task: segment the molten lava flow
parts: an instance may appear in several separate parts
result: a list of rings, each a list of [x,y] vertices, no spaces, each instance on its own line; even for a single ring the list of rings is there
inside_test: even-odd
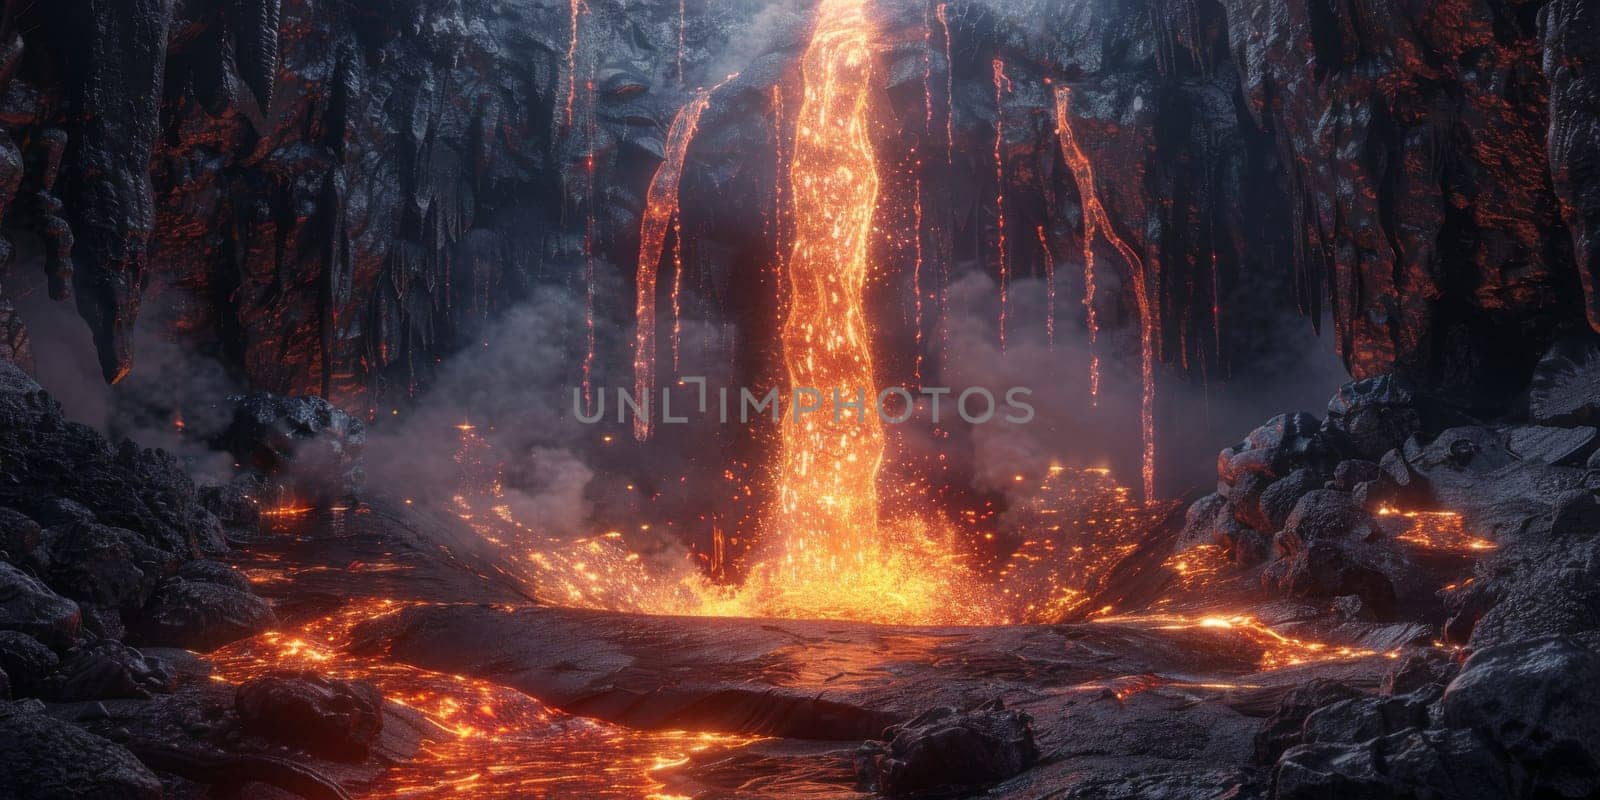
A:
[[[647,204],[641,223],[641,239],[637,266],[636,331],[634,366],[636,398],[648,398],[655,382],[656,334],[656,292],[658,272],[669,224],[676,224],[680,183],[687,149],[695,134],[701,115],[709,105],[711,90],[700,90],[678,113],[669,130],[665,159],[652,178],[647,195]],[[635,435],[641,442],[650,436],[650,414],[638,414],[634,420]],[[681,264],[681,257],[675,255],[675,264]],[[674,278],[675,291],[679,282]]]
[[[1056,298],[1055,263],[1053,255],[1050,249],[1044,225],[1039,225],[1036,230],[1043,257],[1046,282],[1046,329],[1048,346],[1053,350],[1055,326],[1055,302]]]
[[[1358,659],[1379,656],[1395,658],[1398,652],[1324,643],[1286,635],[1249,615],[1218,613],[1198,616],[1179,614],[1140,614],[1121,616],[1104,616],[1093,619],[1094,623],[1138,626],[1165,631],[1197,631],[1229,638],[1238,643],[1260,649],[1259,666],[1263,671],[1315,662]]]
[[[591,104],[588,110],[588,141],[590,148],[584,160],[585,182],[585,219],[583,245],[585,292],[585,329],[586,349],[582,369],[582,385],[586,412],[593,412],[593,369],[596,356],[596,269],[594,247],[596,222],[595,213],[595,157],[593,146],[595,139],[595,121]],[[586,86],[592,97],[593,85],[591,81]]]
[[[995,58],[992,62],[996,118],[993,156],[996,180],[997,248],[997,264],[1000,299],[999,328],[999,342],[1001,350],[1005,349],[1008,306],[1008,290],[1009,268],[1007,245],[1007,226],[1005,200],[1004,139],[1004,92],[1009,90],[1011,86],[1002,58]]]
[[[954,118],[953,76],[954,72],[951,37],[949,27],[946,3],[939,3],[936,8],[936,15],[941,27],[945,61],[946,90],[945,137],[947,166],[953,166],[954,138],[953,134]]]
[[[1123,257],[1129,268],[1140,319],[1142,398],[1141,410],[1143,491],[1145,500],[1155,498],[1154,375],[1155,339],[1156,326],[1142,261],[1132,248],[1117,235],[1098,196],[1092,165],[1079,146],[1071,126],[1069,110],[1070,88],[1064,85],[1057,87],[1055,95],[1058,133],[1064,158],[1073,175],[1078,188],[1083,212],[1085,276],[1086,281],[1085,298],[1091,342],[1095,339],[1097,332],[1094,304],[1093,244],[1097,236],[1103,237]],[[1098,357],[1091,359],[1090,391],[1092,397],[1098,393]]]
[[[1395,539],[1425,550],[1461,552],[1488,552],[1497,549],[1497,543],[1472,535],[1467,529],[1460,513],[1449,511],[1403,511],[1390,506],[1379,508],[1378,514],[1381,519],[1401,521],[1404,527],[1395,534]]]
[[[567,75],[567,87],[562,125],[564,130],[570,127],[574,119],[574,112],[577,89],[577,66],[579,42],[579,19],[585,8],[582,0],[569,0],[569,39],[566,57]]]
[[[824,393],[824,404],[835,396],[850,399],[876,385],[869,325],[863,305],[863,291],[870,267],[868,254],[879,185],[869,114],[873,27],[862,0],[823,0],[818,7],[816,26],[802,62],[804,89],[791,165],[794,241],[788,266],[788,313],[780,330],[784,364],[791,387],[814,387]],[[885,444],[883,426],[875,413],[852,417],[824,411],[807,414],[794,413],[783,429],[780,459],[779,510],[787,567],[820,578],[864,557],[861,535],[875,530],[878,516],[877,479]]]
[[[356,599],[337,612],[227,646],[210,655],[214,681],[237,684],[281,670],[310,670],[334,679],[365,681],[375,686],[388,701],[404,707],[418,717],[424,741],[416,756],[390,765],[361,795],[368,798],[477,798],[481,800],[511,800],[558,795],[621,799],[653,796],[664,787],[651,773],[711,747],[749,743],[755,738],[679,731],[637,731],[563,713],[517,691],[491,683],[352,655],[347,652],[355,627],[419,604],[382,599]],[[253,583],[270,584],[288,579],[280,574],[250,572]]]

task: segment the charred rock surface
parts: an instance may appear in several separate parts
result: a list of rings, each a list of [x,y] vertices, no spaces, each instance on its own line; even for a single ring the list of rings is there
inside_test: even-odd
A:
[[[230,398],[235,407],[232,423],[223,435],[223,444],[240,463],[258,471],[264,479],[278,483],[283,494],[313,502],[333,502],[357,496],[366,478],[361,456],[365,443],[364,424],[320,397],[283,397],[261,392]]]
[[[131,368],[131,327],[149,279],[178,287],[183,299],[167,328],[219,352],[258,389],[325,396],[362,411],[415,388],[436,358],[470,340],[485,318],[538,282],[566,282],[599,262],[631,266],[645,189],[664,151],[666,127],[693,87],[725,78],[720,52],[732,42],[755,49],[745,72],[719,89],[684,182],[686,223],[706,244],[687,253],[704,291],[718,297],[739,291],[738,262],[773,250],[761,209],[775,208],[773,148],[773,82],[790,85],[805,21],[796,13],[757,33],[736,9],[690,4],[680,35],[676,4],[631,2],[551,3],[386,4],[246,2],[131,6],[86,1],[42,7],[11,3],[2,29],[7,164],[0,206],[10,238],[41,239],[57,294],[73,283],[110,379]],[[1282,311],[1331,312],[1338,346],[1357,378],[1391,373],[1492,406],[1507,401],[1550,340],[1592,318],[1595,220],[1593,14],[1583,2],[1460,3],[1424,10],[1387,8],[1343,19],[1305,2],[1014,4],[967,0],[947,4],[948,58],[927,9],[887,2],[883,80],[897,150],[909,139],[948,152],[949,173],[928,176],[935,185],[984,185],[997,127],[1009,214],[1017,228],[1043,237],[1013,236],[1013,275],[1041,275],[1044,250],[1081,250],[1081,197],[1056,140],[1054,86],[1069,92],[1065,121],[1078,130],[1118,236],[1132,243],[1140,264],[1105,258],[1100,318],[1126,332],[1137,317],[1131,270],[1148,279],[1161,357],[1196,375],[1249,369],[1267,357]],[[995,269],[992,192],[934,191],[935,251],[980,269]],[[995,106],[991,61],[1006,63],[1016,87]],[[81,47],[80,24],[92,26],[96,47]],[[623,315],[632,303],[612,302],[599,313]],[[926,98],[920,82],[952,88]]]
[[[380,741],[385,702],[372,689],[310,675],[287,677],[221,697],[190,654],[167,646],[209,650],[259,633],[277,622],[274,612],[238,571],[200,555],[222,550],[224,527],[199,501],[197,490],[168,455],[127,444],[114,448],[87,427],[64,421],[56,403],[14,365],[0,361],[0,616],[0,795],[21,798],[146,798],[203,796],[173,786],[273,786],[307,798],[348,798],[329,771],[330,758],[347,765],[334,770],[341,780],[371,780],[382,768],[367,762],[409,752],[416,734],[408,723],[393,740]],[[230,538],[247,537],[251,532],[233,529]]]
[[[997,700],[967,714],[951,708],[935,708],[885,732],[885,741],[868,741],[856,753],[856,769],[861,788],[890,797],[913,797],[968,792],[1022,773],[1036,763],[1040,755],[1034,740],[1030,716],[1006,709]]]
[[[1526,413],[1459,426],[1456,414],[1429,407],[1420,395],[1379,390],[1386,377],[1347,386],[1334,398],[1324,430],[1336,451],[1370,458],[1376,445],[1397,445],[1381,455],[1378,472],[1341,463],[1327,474],[1329,488],[1304,491],[1288,521],[1274,534],[1278,558],[1260,569],[1265,586],[1278,592],[1326,597],[1353,592],[1377,614],[1404,613],[1442,621],[1441,637],[1461,652],[1421,651],[1399,664],[1376,696],[1334,684],[1308,686],[1288,696],[1257,740],[1257,757],[1275,763],[1270,793],[1279,798],[1413,795],[1459,798],[1514,796],[1585,796],[1596,791],[1600,768],[1586,729],[1592,682],[1600,637],[1600,593],[1596,593],[1600,504],[1587,477],[1595,435],[1589,424],[1598,393],[1588,362],[1593,343],[1572,339],[1558,342],[1539,364]],[[1193,504],[1188,514],[1185,541],[1211,539],[1235,548],[1261,519],[1241,509],[1255,475],[1282,473],[1294,430],[1312,430],[1311,419],[1291,426],[1277,419],[1219,459],[1222,493]],[[1388,588],[1438,586],[1438,602],[1419,597],[1383,606]],[[1435,572],[1457,522],[1471,538],[1456,537],[1455,578]],[[1321,552],[1313,544],[1331,539],[1344,545]],[[1355,397],[1376,405],[1352,414]]]

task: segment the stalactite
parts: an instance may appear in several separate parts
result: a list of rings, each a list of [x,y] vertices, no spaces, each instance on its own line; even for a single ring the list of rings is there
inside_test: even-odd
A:
[[[254,94],[262,112],[266,113],[273,99],[279,60],[279,30],[282,0],[230,0],[227,13],[229,23],[235,38],[235,55],[241,78]]]

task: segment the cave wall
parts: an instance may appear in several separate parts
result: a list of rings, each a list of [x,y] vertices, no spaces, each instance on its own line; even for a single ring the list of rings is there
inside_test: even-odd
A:
[[[388,397],[413,391],[437,360],[470,341],[484,321],[540,281],[575,282],[599,258],[631,268],[643,191],[663,153],[665,129],[693,86],[721,79],[731,49],[744,72],[717,96],[685,179],[685,227],[695,231],[706,291],[734,294],[752,253],[772,251],[775,157],[774,103],[798,103],[793,67],[806,31],[756,2],[686,3],[604,2],[579,3],[580,48],[568,54],[573,21],[567,2],[226,0],[7,2],[0,20],[0,213],[11,270],[42,263],[52,297],[74,295],[111,381],[137,364],[130,331],[152,286],[161,288],[161,325],[194,347],[218,355],[260,389],[325,395],[369,412]],[[944,113],[953,134],[946,173],[933,175],[931,248],[985,270],[996,233],[983,188],[995,124],[1002,113],[1015,275],[1038,274],[1043,254],[1025,234],[1040,226],[1057,257],[1081,249],[1081,199],[1056,145],[1050,86],[1072,88],[1072,126],[1096,167],[1097,188],[1119,233],[1138,250],[1157,302],[1162,360],[1201,380],[1264,362],[1282,313],[1329,319],[1337,349],[1357,377],[1395,370],[1494,404],[1521,386],[1536,355],[1558,334],[1600,321],[1593,238],[1600,221],[1595,81],[1596,11],[1584,0],[1405,2],[1223,0],[949,2],[950,54],[930,29],[933,5],[886,0],[884,91],[892,111],[886,138],[936,143]],[[1126,264],[1105,257],[1101,320],[1126,352],[1137,314]],[[995,110],[990,65],[1004,60],[1015,88]],[[925,120],[922,95],[948,78],[947,111]],[[23,355],[27,335],[1,307],[7,346]]]

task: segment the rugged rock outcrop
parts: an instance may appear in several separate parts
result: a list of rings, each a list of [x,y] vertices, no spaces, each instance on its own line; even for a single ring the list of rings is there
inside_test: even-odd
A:
[[[234,403],[233,421],[223,436],[223,443],[241,464],[252,468],[296,497],[310,501],[336,501],[357,495],[366,479],[361,455],[365,444],[364,424],[320,397],[289,398],[260,392],[229,399]]]
[[[235,706],[245,732],[293,746],[319,756],[340,760],[359,761],[366,757],[382,729],[384,699],[368,684],[332,680],[310,673],[282,673],[259,678],[239,686]]]
[[[54,293],[75,289],[111,379],[132,366],[131,334],[145,280],[156,276],[194,298],[169,328],[220,351],[260,389],[325,396],[362,411],[414,387],[436,357],[469,340],[484,318],[537,282],[565,281],[601,262],[632,265],[641,204],[673,114],[695,86],[723,79],[731,42],[750,62],[719,90],[684,182],[686,225],[709,244],[688,254],[717,292],[739,291],[739,259],[774,249],[761,209],[775,208],[773,148],[773,82],[792,107],[803,10],[752,20],[741,9],[691,5],[680,27],[676,3],[387,3],[372,11],[353,3],[110,4],[77,0],[49,6],[7,3],[0,89],[7,131],[0,203],[9,237],[40,236]],[[1339,347],[1358,378],[1394,372],[1426,386],[1453,386],[1492,406],[1522,385],[1530,361],[1554,336],[1582,325],[1595,255],[1593,12],[1576,0],[1371,9],[1344,19],[1313,2],[1161,2],[1151,9],[1108,2],[1043,7],[965,0],[948,3],[939,25],[921,6],[883,3],[884,83],[896,123],[885,157],[898,162],[907,141],[948,153],[949,179],[985,186],[997,128],[1010,221],[1033,236],[1011,236],[1012,275],[1041,275],[1046,254],[1081,250],[1081,190],[1055,142],[1056,88],[1066,89],[1065,121],[1076,130],[1117,233],[1132,245],[1139,264],[1104,258],[1100,315],[1108,333],[1135,327],[1134,269],[1147,279],[1161,357],[1195,374],[1250,368],[1268,352],[1280,310],[1331,311]],[[998,271],[992,192],[931,192],[935,255]],[[992,83],[996,58],[1012,81],[997,107]],[[602,296],[599,314],[625,316],[632,302]]]
[[[157,776],[123,747],[42,713],[42,708],[28,707],[24,704],[0,703],[0,775],[7,775],[6,795],[21,800],[63,800],[86,797],[105,798],[109,800],[158,800],[163,796],[162,785]]]
[[[1040,755],[1027,714],[1006,710],[998,700],[968,713],[951,708],[935,708],[885,732],[885,741],[871,741],[863,745],[855,756],[856,772],[862,788],[889,797],[915,797],[951,794],[978,789],[1021,773],[1036,763]]]

